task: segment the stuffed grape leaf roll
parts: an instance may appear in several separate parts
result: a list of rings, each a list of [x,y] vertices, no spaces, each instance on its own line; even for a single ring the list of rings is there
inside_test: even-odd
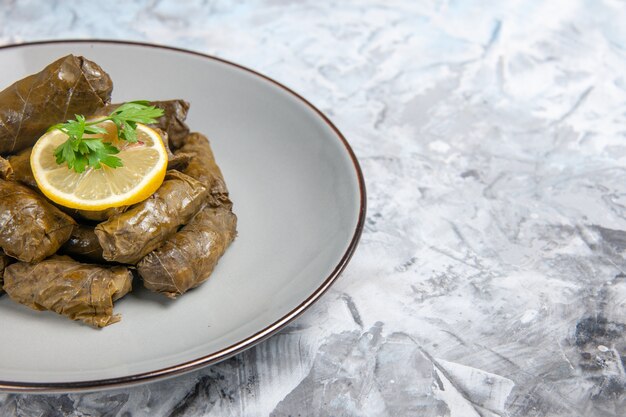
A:
[[[115,215],[122,213],[127,210],[128,206],[123,206],[119,207],[112,207],[107,209],[94,211],[84,210],[80,210],[68,209],[66,210],[72,217],[90,221],[99,222],[104,221]]]
[[[70,237],[61,248],[64,254],[70,255],[78,259],[82,259],[98,263],[105,263],[102,253],[103,251],[94,230],[94,226],[84,225],[80,224],[74,228]]]
[[[0,251],[0,293],[1,295],[3,291],[2,286],[3,288],[3,277],[5,268],[10,264],[11,258],[6,255],[1,249]]]
[[[190,106],[188,102],[178,99],[179,100],[155,101],[150,103],[156,107],[163,109],[164,113],[157,121],[158,122],[154,125],[166,132],[168,136],[170,146],[175,149],[180,147],[182,140],[188,135],[190,130],[188,126],[185,122]]]
[[[113,302],[130,292],[132,283],[132,275],[128,268],[122,266],[106,267],[80,263],[67,256],[55,256],[35,264],[20,262],[10,265],[5,270],[4,281],[4,289],[11,299],[36,310],[50,310],[74,320],[78,320],[95,327],[103,327],[121,320],[120,315],[113,315]]]
[[[26,262],[38,262],[56,252],[69,238],[76,223],[73,219],[48,202],[45,198],[29,188],[16,182],[3,180],[0,179],[0,246],[6,254]]]
[[[8,160],[13,170],[12,180],[18,181],[34,189],[38,188],[30,164],[30,158],[32,150],[32,146],[22,150],[16,154],[8,156]]]
[[[89,115],[110,102],[113,85],[109,75],[96,64],[83,57],[68,55],[52,63],[39,72],[16,82],[0,92],[0,154],[13,153],[33,145],[42,134],[53,124],[65,121],[77,114]]]
[[[153,291],[161,293],[171,298],[176,297],[206,281],[226,249],[236,236],[236,229],[237,217],[226,207],[220,207],[214,208],[207,205],[185,226],[171,237],[161,246],[144,257],[138,264],[138,271],[143,280],[144,286]]]
[[[154,129],[160,136],[164,145],[167,154],[168,160],[167,169],[181,171],[186,168],[191,158],[191,155],[184,153],[180,153],[174,154],[171,150],[169,144],[168,133],[159,128],[155,127]]]
[[[114,216],[96,226],[95,232],[102,247],[104,260],[135,264],[144,256],[159,246],[182,225],[187,223],[198,212],[206,197],[208,191],[200,182],[188,176],[176,171],[169,171],[159,189],[147,199],[133,206],[123,213]]]
[[[13,169],[9,161],[6,159],[0,156],[0,178],[2,179],[11,180],[13,177]]]
[[[182,172],[201,182],[209,191],[207,198],[209,204],[215,207],[224,205],[231,206],[228,190],[221,171],[216,162],[208,139],[200,133],[195,132],[188,135],[184,140],[181,147],[177,150],[176,154],[184,153],[192,156],[186,167]]]

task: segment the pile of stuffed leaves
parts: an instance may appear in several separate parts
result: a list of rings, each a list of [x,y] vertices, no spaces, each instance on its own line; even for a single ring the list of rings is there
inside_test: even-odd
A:
[[[191,133],[185,121],[190,105],[184,100],[152,101],[153,105],[165,111],[151,126],[161,135],[168,157],[167,174],[159,188],[145,200],[133,205],[96,211],[70,209],[52,202],[41,193],[30,165],[32,146],[49,127],[80,114],[91,120],[111,113],[122,104],[109,104],[113,85],[107,73],[96,64],[83,57],[68,55],[50,64],[40,72],[24,78],[0,92],[0,293],[6,292],[11,299],[35,310],[48,310],[100,329],[121,319],[113,313],[113,303],[131,291],[132,269],[137,271],[147,289],[175,298],[206,281],[221,257],[236,236],[237,221],[223,176],[206,137],[199,133]]]
[[[0,295],[3,291],[2,289],[4,272],[5,268],[10,264],[11,258],[5,254],[1,249],[0,252]]]

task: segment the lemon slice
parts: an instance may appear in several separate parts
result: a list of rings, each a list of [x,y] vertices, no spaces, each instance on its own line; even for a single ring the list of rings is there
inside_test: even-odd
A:
[[[57,147],[67,140],[67,135],[59,130],[54,130],[43,135],[33,147],[30,161],[34,176],[40,190],[51,200],[59,204],[70,208],[93,211],[134,204],[144,200],[156,191],[162,183],[166,172],[168,157],[160,135],[152,129],[139,123],[136,130],[138,141],[133,143],[118,139],[114,123],[106,121],[98,124],[109,132],[103,136],[103,141],[110,142],[121,151],[116,155],[122,160],[123,167],[113,168],[103,165],[98,169],[87,167],[84,172],[78,173],[68,168],[66,164],[58,165],[55,160],[54,151]],[[104,135],[85,135],[85,137],[95,137]]]

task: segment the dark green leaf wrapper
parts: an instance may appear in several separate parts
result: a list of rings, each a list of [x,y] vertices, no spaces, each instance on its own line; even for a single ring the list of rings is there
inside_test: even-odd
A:
[[[0,179],[11,180],[13,177],[13,169],[9,161],[6,159],[0,156]]]
[[[113,302],[131,291],[132,273],[124,266],[105,267],[77,262],[66,256],[56,256],[35,264],[20,262],[10,265],[5,269],[4,280],[4,289],[12,299],[35,310],[49,310],[95,327],[103,327],[121,320],[119,315],[113,315]]]
[[[135,264],[147,254],[159,246],[181,226],[189,222],[194,215],[199,211],[208,193],[205,187],[198,181],[177,171],[169,171],[159,189],[147,199],[133,206],[123,213],[113,216],[106,221],[96,226],[95,232],[103,249],[103,256],[105,260],[131,264]]]
[[[206,205],[189,223],[165,242],[162,246],[145,256],[138,265],[138,271],[143,280],[145,287],[153,291],[162,293],[170,298],[174,298],[199,285],[208,279],[218,261],[236,235],[237,217],[231,212],[232,204],[228,196],[228,191],[220,169],[217,165],[208,139],[200,133],[191,133],[182,141],[182,145],[176,153],[190,155],[190,160],[183,172],[201,182],[208,190]]]
[[[196,132],[190,134],[182,141],[182,145],[176,152],[177,155],[184,154],[190,155],[190,159],[186,167],[182,172],[201,182],[209,191],[207,198],[208,203],[214,207],[221,206],[232,206],[229,196],[228,190],[221,171],[216,162],[209,141],[206,136]]]
[[[82,225],[77,225],[73,230],[69,240],[60,248],[64,253],[78,259],[85,260],[97,263],[106,263],[106,261],[103,257],[103,251],[94,230],[94,226]]]
[[[102,107],[109,103],[113,86],[111,79],[98,65],[82,57],[68,55],[50,64],[40,72],[22,79],[0,92],[0,154],[13,153],[33,145],[37,140],[50,126],[72,117],[76,114],[92,114]]]
[[[138,265],[146,287],[173,298],[204,282],[236,235],[237,218],[232,212],[228,191],[207,139],[199,133],[190,133],[185,121],[190,104],[181,100],[145,102],[165,111],[151,127],[162,130],[168,156],[168,169],[176,168],[185,172],[169,171],[161,187],[146,200],[133,206],[96,211],[83,211],[56,207],[38,192],[30,164],[31,147],[49,127],[76,117],[76,123],[64,123],[81,137],[95,129],[79,116],[111,116],[126,140],[133,142],[136,123],[147,123],[150,112],[135,103],[109,104],[112,88],[110,77],[96,64],[84,58],[69,55],[54,62],[38,73],[21,80],[0,92],[0,154],[12,154],[5,159],[0,156],[0,249],[0,287],[4,276],[4,287],[11,298],[36,310],[50,310],[95,327],[103,327],[120,320],[113,313],[113,302],[131,290],[132,275],[125,266],[108,267],[80,263],[67,256],[54,255],[59,251],[85,261],[100,263],[110,261]],[[115,153],[100,141],[82,138],[74,147],[58,151],[57,157],[66,161],[69,154],[82,156],[77,168],[107,162]],[[97,225],[79,225],[69,216],[101,223]],[[8,266],[13,257],[22,261]]]
[[[173,298],[178,296],[206,281],[229,245],[235,239],[237,218],[228,208],[206,206],[185,226],[166,241],[162,246],[145,256],[138,264],[138,271],[146,288]]]
[[[119,207],[114,207],[102,210],[95,211],[68,209],[72,213],[68,213],[73,217],[77,217],[84,220],[95,222],[101,222],[107,220],[113,216],[120,214],[124,212],[128,209],[128,206],[123,206]]]
[[[17,154],[8,156],[8,160],[13,170],[12,180],[18,181],[34,189],[38,188],[37,184],[33,175],[30,163],[30,158],[33,147],[29,147],[17,153]]]
[[[0,179],[0,246],[6,254],[25,262],[38,262],[55,253],[69,238],[76,223],[73,219],[48,202],[45,198],[29,188],[16,182],[3,180]]]
[[[4,293],[3,292],[3,279],[5,268],[10,264],[11,260],[10,256],[9,258],[0,248],[0,294]]]

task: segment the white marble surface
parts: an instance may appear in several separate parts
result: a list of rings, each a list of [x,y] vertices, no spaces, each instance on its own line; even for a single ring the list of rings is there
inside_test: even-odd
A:
[[[0,394],[0,415],[41,416],[481,416],[626,416],[626,258],[626,2],[614,0],[508,1],[354,1],[342,2],[273,0],[242,2],[218,1],[133,1],[81,2],[0,0],[0,44],[59,38],[105,38],[138,40],[172,45],[213,54],[256,69],[292,87],[326,112],[351,142],[364,170],[369,194],[368,219],[359,250],[338,283],[313,308],[279,335],[235,358],[203,370],[161,382],[117,391],[47,396]]]

